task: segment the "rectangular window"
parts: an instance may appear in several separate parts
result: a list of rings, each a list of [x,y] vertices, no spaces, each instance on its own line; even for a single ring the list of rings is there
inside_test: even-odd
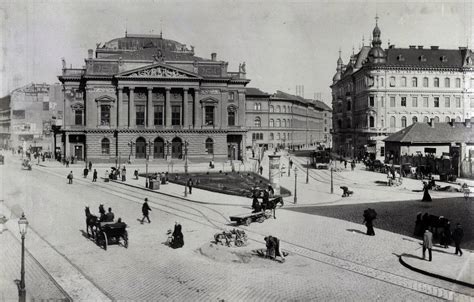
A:
[[[461,108],[461,98],[460,97],[456,97],[456,108]]]
[[[417,79],[418,78],[414,77],[412,79],[412,87],[417,87]]]
[[[163,125],[164,107],[163,105],[155,105],[154,108],[154,125]]]
[[[210,125],[214,125],[214,106],[206,106],[205,109],[205,125],[210,126]]]
[[[171,106],[171,125],[173,126],[177,126],[181,125],[181,106],[175,105],[173,106]]]
[[[81,110],[75,110],[75,125],[83,125],[83,121],[82,116],[83,111]]]
[[[429,82],[428,84],[428,78],[426,77],[424,78],[423,79],[423,87],[428,87]]]
[[[456,84],[456,88],[461,88],[461,79],[460,78],[456,78],[455,82]]]
[[[43,102],[43,111],[49,111],[49,102]]]
[[[380,156],[384,156],[385,151],[385,147],[382,146],[380,149]]]
[[[428,101],[429,101],[428,97],[423,97],[423,107],[428,107]]]
[[[145,106],[143,105],[137,105],[135,106],[136,110],[136,125],[139,126],[144,126],[145,124]]]
[[[445,106],[446,108],[450,108],[450,98],[449,97],[445,97]]]
[[[445,78],[445,87],[448,88],[450,87],[450,78]]]
[[[437,107],[435,108],[439,107],[439,97],[434,97],[434,107]]]
[[[13,110],[12,115],[13,115],[13,119],[25,119],[25,110]]]
[[[406,87],[407,85],[407,81],[406,77],[402,77],[401,80],[401,85],[402,87]]]
[[[474,108],[474,98],[471,98],[470,101],[470,108]]]
[[[229,93],[229,101],[234,101],[234,93],[235,92],[231,91]]]
[[[395,107],[396,105],[395,101],[395,97],[390,97],[390,107]]]
[[[435,78],[434,81],[434,87],[439,87],[439,78]]]
[[[381,107],[384,107],[384,97],[381,97]]]
[[[407,106],[406,103],[406,97],[401,97],[401,105],[402,107],[406,107]]]
[[[412,97],[412,107],[417,107],[418,106],[417,97]]]
[[[110,106],[108,105],[101,105],[100,108],[100,125],[103,126],[109,126],[110,124]]]
[[[374,96],[370,96],[369,99],[369,106],[374,107],[375,100],[373,99],[375,99]]]

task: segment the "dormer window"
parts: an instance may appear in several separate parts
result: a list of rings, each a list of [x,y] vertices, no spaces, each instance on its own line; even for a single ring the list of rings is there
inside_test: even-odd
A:
[[[447,62],[448,61],[446,56],[441,56],[440,58],[441,62]]]
[[[420,61],[422,62],[426,62],[426,57],[423,55],[422,54],[419,58]]]
[[[397,60],[400,61],[405,61],[405,59],[400,53],[397,57]]]

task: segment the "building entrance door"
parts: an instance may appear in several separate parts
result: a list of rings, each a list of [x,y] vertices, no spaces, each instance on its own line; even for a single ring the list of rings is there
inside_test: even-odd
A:
[[[236,143],[228,143],[228,159],[233,160],[237,160],[238,158],[238,144]]]
[[[182,143],[181,139],[176,137],[172,141],[172,149],[171,153],[172,158],[177,158],[181,159],[182,157]]]
[[[75,159],[79,160],[83,160],[83,146],[81,145],[75,145],[74,148],[74,155]]]
[[[159,138],[156,138],[153,145],[153,157],[156,158],[164,158],[164,143],[163,139]]]
[[[146,158],[146,143],[145,139],[140,137],[136,141],[136,152],[135,157],[138,159],[142,159]]]

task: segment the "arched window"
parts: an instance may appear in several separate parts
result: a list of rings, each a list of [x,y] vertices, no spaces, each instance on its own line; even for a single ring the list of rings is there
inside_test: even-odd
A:
[[[396,120],[394,116],[391,116],[390,119],[390,126],[391,128],[395,128],[396,126]]]
[[[412,87],[417,87],[418,86],[417,79],[418,78],[414,77],[412,79]]]
[[[283,106],[283,113],[286,113],[287,111],[287,110],[286,106]]]
[[[424,123],[428,123],[429,121],[429,120],[428,116],[424,116],[423,121]]]
[[[276,121],[276,127],[281,127],[281,121],[282,120],[278,119]]]
[[[434,121],[435,123],[439,123],[439,117],[437,116],[435,116]]]
[[[256,117],[254,121],[254,126],[257,127],[261,127],[261,119],[260,117]]]
[[[448,116],[445,117],[445,122],[448,123],[450,122],[450,117]]]
[[[369,127],[374,127],[375,125],[374,126],[375,123],[374,118],[375,117],[371,116],[369,118]]]
[[[401,127],[404,128],[407,126],[407,119],[404,115],[401,119]]]
[[[236,114],[235,109],[231,107],[231,108],[228,109],[228,126],[235,126],[235,120]]]
[[[101,145],[102,155],[109,155],[110,153],[110,142],[108,138],[103,138],[101,142]]]
[[[435,77],[437,78],[434,78],[434,87],[439,87],[439,78]]]
[[[284,118],[282,121],[282,127],[285,128],[286,128],[286,121]]]
[[[276,112],[279,113],[281,112],[281,108],[280,105],[277,105],[276,108]]]
[[[412,122],[413,124],[418,122],[418,119],[415,115],[412,119]]]
[[[274,127],[274,120],[272,119],[270,119],[269,123],[269,127]]]
[[[456,78],[455,82],[456,88],[461,88],[461,79],[460,78]]]
[[[213,140],[211,138],[207,138],[205,142],[205,147],[207,154],[213,154]]]
[[[270,133],[270,140],[274,140],[274,133]]]
[[[401,85],[402,87],[406,87],[407,85],[407,81],[406,77],[402,77],[401,80]]]
[[[424,77],[423,80],[423,87],[428,87],[429,82],[427,77]]]
[[[272,114],[274,111],[274,106],[272,105],[270,105],[269,110]]]
[[[445,78],[445,81],[444,86],[447,88],[451,87],[450,86],[450,78]]]

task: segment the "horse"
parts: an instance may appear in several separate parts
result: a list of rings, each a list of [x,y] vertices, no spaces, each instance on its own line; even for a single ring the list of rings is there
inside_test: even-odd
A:
[[[268,199],[268,201],[266,204],[262,203],[262,208],[264,211],[267,210],[271,210],[273,214],[274,219],[276,219],[276,207],[279,203],[280,204],[279,207],[282,207],[284,204],[283,198],[280,196],[277,197],[272,199]]]
[[[98,217],[94,215],[92,215],[88,206],[85,207],[86,223],[86,231],[89,238],[92,234],[93,239],[95,236],[95,234],[94,227],[95,229],[98,222]],[[91,230],[91,234],[89,234],[89,229]]]

